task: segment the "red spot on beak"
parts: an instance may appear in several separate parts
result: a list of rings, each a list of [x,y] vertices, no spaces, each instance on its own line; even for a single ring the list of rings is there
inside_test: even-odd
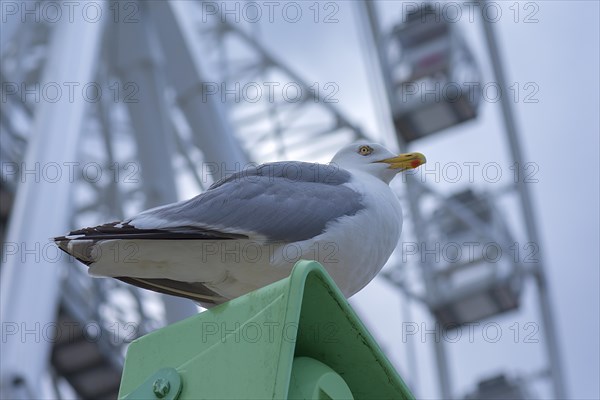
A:
[[[413,160],[411,163],[412,168],[416,168],[421,165],[421,162],[418,160]]]

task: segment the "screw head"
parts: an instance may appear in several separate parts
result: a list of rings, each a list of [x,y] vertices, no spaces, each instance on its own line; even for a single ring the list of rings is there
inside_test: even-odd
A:
[[[153,386],[153,392],[157,398],[161,399],[163,398],[169,393],[170,389],[170,383],[167,379],[159,378],[154,381]]]

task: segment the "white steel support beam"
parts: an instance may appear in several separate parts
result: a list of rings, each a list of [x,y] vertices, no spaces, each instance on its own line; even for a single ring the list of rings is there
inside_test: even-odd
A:
[[[177,102],[184,114],[193,132],[196,144],[203,152],[205,161],[217,168],[211,168],[215,180],[221,178],[227,171],[231,172],[238,168],[248,161],[233,133],[233,129],[225,116],[225,104],[220,101],[220,97],[206,96],[203,90],[206,78],[203,73],[199,59],[202,53],[199,47],[195,22],[192,13],[196,10],[191,2],[185,1],[157,1],[148,4],[154,24],[157,29],[162,45],[162,50],[166,58],[165,71],[169,81],[175,89]]]
[[[534,266],[535,270],[535,277],[538,290],[538,300],[543,323],[546,348],[551,379],[555,398],[560,399],[568,398],[564,380],[563,365],[560,354],[560,348],[552,308],[548,284],[543,267],[545,266],[542,254],[538,254],[537,261]],[[519,139],[519,135],[512,107],[508,96],[503,96],[500,101],[504,125],[513,162],[520,167],[524,165],[524,158]],[[500,89],[507,93],[509,89],[500,55],[500,50],[496,38],[493,25],[488,19],[482,17],[484,31],[489,55],[491,60],[495,79]],[[535,212],[528,185],[524,179],[518,179],[517,188],[521,205],[522,217],[525,222],[528,240],[541,247],[538,231],[536,227]],[[478,0],[482,9],[485,5],[485,0]]]
[[[55,163],[62,174],[61,179],[49,181],[33,174],[22,177],[18,190],[6,241],[19,246],[19,254],[8,258],[2,267],[0,315],[3,333],[0,381],[2,398],[17,398],[20,393],[28,398],[47,398],[47,394],[41,393],[40,383],[48,367],[57,307],[61,292],[61,277],[65,271],[61,263],[49,262],[45,250],[49,245],[49,238],[67,232],[70,213],[70,183],[68,166],[75,161],[78,138],[89,102],[82,100],[70,102],[70,96],[64,94],[55,102],[41,100],[36,106],[35,118],[23,166],[28,169],[43,168],[50,163]],[[41,85],[52,82],[61,85],[71,82],[82,84],[93,82],[100,51],[104,17],[94,22],[85,21],[80,13],[71,21],[64,20],[55,28],[48,53],[49,57],[43,75]],[[105,1],[97,1],[96,5],[107,15]]]
[[[145,18],[139,18],[137,23],[120,23],[115,37],[117,48],[115,66],[124,88],[128,85],[137,89],[135,97],[126,102],[133,127],[137,146],[137,153],[140,164],[143,191],[145,195],[145,207],[149,208],[174,202],[178,200],[174,169],[172,163],[173,144],[171,127],[165,97],[165,88],[160,69],[158,55],[149,41],[153,39]],[[197,307],[190,300],[164,295],[163,299],[168,322],[173,323],[197,313]]]
[[[140,18],[138,22],[132,23],[123,23],[118,25],[117,33],[113,38],[117,48],[114,66],[123,87],[132,88],[127,91],[135,94],[123,100],[128,109],[135,136],[137,148],[137,155],[140,161],[142,185],[146,197],[145,202],[145,208],[154,207],[176,201],[177,195],[174,170],[171,162],[173,149],[171,129],[165,98],[164,87],[158,66],[157,56],[152,54],[148,41],[148,35],[144,19]]]

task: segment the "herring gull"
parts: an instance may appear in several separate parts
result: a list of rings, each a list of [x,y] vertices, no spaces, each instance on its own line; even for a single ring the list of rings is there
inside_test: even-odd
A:
[[[73,231],[67,235],[53,238],[59,247],[89,267],[89,273],[94,276],[111,277],[144,288],[194,300],[206,307],[217,305],[288,276],[295,262],[301,259],[316,260],[324,266],[346,297],[352,296],[372,280],[384,265],[397,245],[402,227],[402,213],[399,201],[388,185],[398,172],[418,167],[426,161],[421,153],[394,154],[379,144],[359,143],[348,145],[337,152],[328,165],[293,161],[268,163],[237,172],[215,183],[206,191],[191,199],[147,210],[129,219]]]

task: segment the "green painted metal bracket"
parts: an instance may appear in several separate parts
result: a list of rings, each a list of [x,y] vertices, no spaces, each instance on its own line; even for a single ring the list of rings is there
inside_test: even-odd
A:
[[[175,369],[183,382],[179,399],[276,399],[293,398],[316,399],[413,399],[412,395],[323,267],[315,261],[299,261],[289,277],[180,322],[156,331],[132,342],[128,350],[118,399],[129,399],[142,386],[153,387],[158,369],[167,368]],[[153,389],[147,392],[155,396]]]
[[[154,399],[161,400],[177,400],[181,392],[183,385],[182,380],[176,369],[172,368],[163,368],[152,375],[137,388],[126,396],[123,398],[126,400],[150,400]]]

